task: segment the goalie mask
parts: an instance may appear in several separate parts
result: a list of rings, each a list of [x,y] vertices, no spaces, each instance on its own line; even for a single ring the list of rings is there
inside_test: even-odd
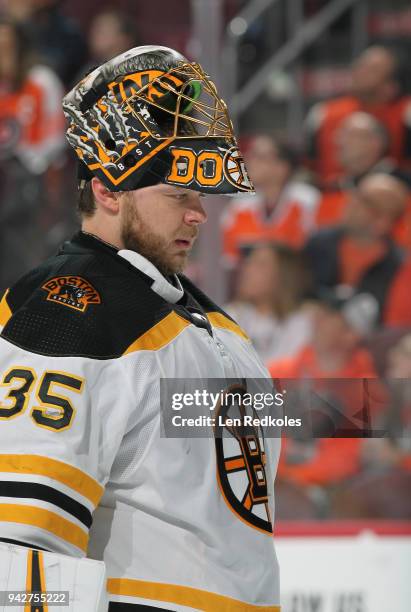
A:
[[[238,148],[226,105],[219,96],[213,83],[197,63],[192,63],[171,48],[153,46],[144,46],[132,49],[109,61],[93,71],[69,92],[63,100],[63,110],[70,123],[67,133],[68,140],[80,159],[81,175],[88,178],[96,175],[110,191],[128,191],[162,182],[206,193],[227,194],[254,191]]]

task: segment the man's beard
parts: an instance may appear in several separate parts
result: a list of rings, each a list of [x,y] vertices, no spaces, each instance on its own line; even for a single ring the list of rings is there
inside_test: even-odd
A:
[[[176,259],[172,259],[170,255],[167,251],[169,245],[164,238],[153,233],[139,215],[135,209],[132,202],[126,202],[125,207],[121,235],[122,240],[125,249],[135,251],[147,259],[165,276],[170,276],[177,273],[182,272],[186,264],[187,257]]]

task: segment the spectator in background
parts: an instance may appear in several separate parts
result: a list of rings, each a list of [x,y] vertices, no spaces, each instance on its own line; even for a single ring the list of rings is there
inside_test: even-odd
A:
[[[306,121],[308,142],[308,155],[313,170],[317,173],[320,183],[324,186],[338,179],[344,172],[341,162],[338,158],[337,133],[343,121],[353,112],[363,111],[372,115],[384,125],[389,135],[389,155],[401,166],[409,166],[411,159],[410,140],[411,122],[411,97],[400,95],[399,71],[398,60],[390,50],[381,46],[372,46],[365,50],[353,64],[351,75],[352,80],[351,95],[345,96],[315,105],[309,113]]]
[[[226,306],[227,311],[247,333],[252,341],[257,352],[264,362],[276,358],[291,357],[311,339],[311,319],[309,309],[303,304],[309,288],[308,274],[301,254],[287,246],[278,244],[266,244],[255,247],[241,263],[237,283],[235,300]]]
[[[390,395],[387,409],[380,414],[378,428],[386,433],[384,437],[361,440],[359,459],[360,470],[358,474],[333,493],[331,506],[333,514],[336,518],[367,519],[411,519],[411,499],[410,495],[411,479],[411,447],[410,443],[411,423],[411,335],[407,334],[389,351],[386,373],[387,383]]]
[[[348,191],[357,185],[360,179],[369,173],[381,171],[389,173],[396,162],[386,157],[388,146],[388,135],[384,125],[368,113],[359,111],[351,114],[342,121],[336,132],[336,156],[341,168],[341,175],[334,181],[328,184],[317,213],[317,221],[319,225],[329,225],[341,220],[343,211],[349,196]]]
[[[321,301],[318,301],[311,315],[315,332],[312,336],[311,341],[296,355],[290,358],[274,360],[268,366],[273,378],[310,378],[314,379],[329,378],[353,378],[368,377],[372,378],[376,376],[373,361],[369,352],[360,346],[360,342],[369,330],[372,319],[372,313],[362,308],[361,299],[357,296],[348,299],[340,298],[336,292],[330,291],[320,291]]]
[[[1,198],[0,217],[0,290],[6,287],[45,255],[42,250],[45,242],[40,223],[40,218],[46,207],[44,184],[44,173],[52,162],[59,156],[65,146],[64,129],[64,120],[61,109],[62,87],[60,81],[49,68],[35,63],[24,31],[20,25],[3,20],[0,24],[0,169],[1,176],[0,191]]]
[[[5,20],[0,22],[0,117],[2,129],[2,159],[15,156],[27,170],[33,174],[42,174],[65,146],[64,128],[65,124],[61,106],[63,91],[61,83],[53,71],[37,62],[28,40],[26,32],[20,25]]]
[[[322,198],[318,209],[316,221],[319,226],[328,225],[341,221],[345,207],[349,198],[349,191],[357,185],[362,178],[373,173],[386,173],[397,177],[411,187],[411,175],[400,169],[395,161],[387,155],[389,145],[387,132],[383,124],[370,114],[362,112],[355,112],[343,120],[337,132],[337,157],[344,172],[335,183],[330,183]],[[409,243],[409,232],[408,227],[411,222],[411,198],[409,198],[406,214],[399,221],[394,229],[393,236],[398,243],[405,245]]]
[[[407,203],[408,191],[402,181],[392,176],[381,174],[375,174],[363,178],[355,189],[351,191],[342,221],[337,225],[322,229],[311,237],[305,246],[305,253],[311,265],[316,288],[334,288],[341,285],[346,292],[367,294],[369,298],[369,308],[375,311],[376,323],[384,323],[386,305],[393,281],[403,261],[403,253],[393,242],[390,236],[394,226],[405,210]]]
[[[383,173],[397,177],[410,187],[411,183],[411,175],[398,167],[397,163],[387,155],[389,144],[387,131],[382,123],[367,113],[358,112],[350,115],[343,121],[337,132],[337,157],[342,169],[342,173],[337,180],[328,185],[319,205],[316,219],[319,226],[332,224],[341,221],[344,209],[349,198],[349,191],[358,185],[359,181],[368,174]],[[411,198],[409,198],[406,213],[398,222],[393,231],[393,237],[396,242],[405,246],[409,246],[409,226],[411,222]]]
[[[94,67],[103,63],[109,58],[114,57],[139,44],[134,19],[128,15],[114,8],[101,11],[96,15],[91,23],[88,36],[89,54],[89,62],[81,71],[80,78]]]
[[[369,327],[368,312],[359,317],[355,298],[348,300],[340,299],[334,292],[323,293],[322,300],[317,304],[313,324],[315,332],[310,343],[297,355],[290,359],[276,360],[269,364],[270,373],[280,386],[289,390],[293,388],[288,386],[286,379],[303,379],[303,415],[307,416],[309,390],[320,392],[320,397],[326,398],[323,414],[324,426],[331,436],[336,431],[347,428],[346,423],[352,423],[349,419],[361,409],[363,398],[362,380],[356,381],[352,379],[375,378],[376,374],[371,354],[360,344]],[[325,437],[313,439],[312,435],[306,440],[284,439],[277,476],[279,480],[306,487],[317,486],[330,487],[359,472],[360,464],[361,440],[354,437]],[[347,379],[343,385],[335,383],[335,379]],[[315,418],[312,414],[311,421]]]
[[[22,25],[28,33],[32,46],[40,60],[51,67],[56,73],[67,89],[71,86],[87,56],[87,48],[83,35],[74,21],[65,16],[61,9],[62,0],[6,0],[6,7],[8,16]]]
[[[238,261],[241,248],[258,241],[275,240],[296,248],[301,246],[309,234],[315,227],[314,219],[320,195],[316,189],[295,179],[295,174],[298,167],[298,159],[292,148],[266,135],[257,135],[252,138],[246,156],[247,166],[258,195],[247,198],[239,198],[231,204],[225,212],[223,220],[223,249],[225,260],[229,266],[234,267]]]

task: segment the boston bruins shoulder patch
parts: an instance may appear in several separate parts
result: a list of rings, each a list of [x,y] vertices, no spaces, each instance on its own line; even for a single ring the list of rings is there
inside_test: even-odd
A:
[[[47,292],[47,300],[69,307],[82,313],[84,313],[90,304],[101,304],[101,298],[99,292],[87,281],[81,277],[77,276],[59,276],[48,280],[41,288]]]

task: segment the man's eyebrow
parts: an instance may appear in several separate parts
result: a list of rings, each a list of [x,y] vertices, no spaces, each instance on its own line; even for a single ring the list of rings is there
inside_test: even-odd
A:
[[[189,195],[192,193],[200,193],[193,190],[185,188],[184,188],[169,186],[164,186],[169,188],[164,190],[165,191],[172,194],[182,194]]]
[[[161,184],[159,185],[163,190],[171,192],[175,192],[179,193],[187,191],[187,190],[181,187],[177,186],[169,185],[165,184]]]

